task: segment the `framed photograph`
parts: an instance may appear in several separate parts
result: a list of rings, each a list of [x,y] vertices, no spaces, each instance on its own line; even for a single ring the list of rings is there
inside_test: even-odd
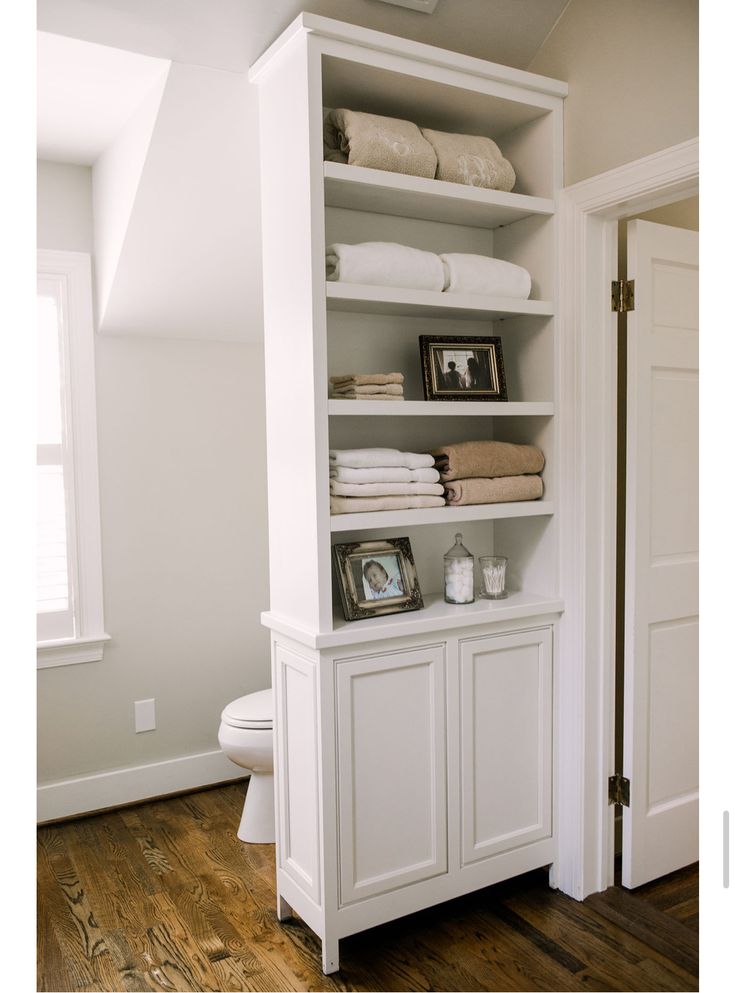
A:
[[[367,542],[338,544],[333,546],[333,555],[337,580],[345,619],[349,621],[398,612],[421,609],[423,604],[410,543],[407,536]]]
[[[502,353],[501,339],[497,337],[445,336],[421,335],[419,339],[423,374],[424,396],[426,400],[471,400],[508,401]]]

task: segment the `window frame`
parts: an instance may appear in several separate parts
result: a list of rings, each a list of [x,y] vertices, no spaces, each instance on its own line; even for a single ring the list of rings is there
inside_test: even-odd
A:
[[[70,572],[70,592],[74,615],[74,636],[37,642],[37,667],[44,668],[102,660],[105,642],[111,638],[104,630],[99,479],[97,443],[91,256],[83,252],[39,250],[37,254],[37,277],[57,281],[62,315],[62,349],[68,378],[65,383],[68,424],[68,444],[64,452],[64,469],[71,468],[71,477],[64,489],[72,499],[67,513],[69,554],[74,565]]]

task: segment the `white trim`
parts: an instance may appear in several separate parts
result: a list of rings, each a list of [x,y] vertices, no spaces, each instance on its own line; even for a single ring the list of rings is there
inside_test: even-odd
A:
[[[563,189],[560,198],[560,303],[561,351],[558,420],[563,477],[570,481],[559,504],[562,596],[567,608],[560,622],[558,753],[557,778],[559,821],[559,850],[554,882],[566,893],[578,899],[606,888],[613,880],[613,808],[607,805],[606,784],[614,769],[614,673],[616,457],[616,320],[609,303],[609,284],[617,275],[617,220],[698,193],[698,139],[694,139]]]
[[[220,749],[212,751],[183,756],[159,762],[108,771],[40,785],[37,789],[37,821],[42,822],[89,813],[186,790],[191,790],[243,777],[247,772],[229,760]]]
[[[65,293],[67,343],[69,369],[71,420],[71,447],[73,451],[73,472],[74,520],[69,539],[74,542],[72,557],[76,564],[75,589],[75,621],[78,626],[73,639],[64,639],[65,643],[89,644],[93,641],[98,644],[96,659],[101,659],[103,643],[109,636],[104,634],[101,537],[97,440],[91,256],[86,253],[63,251],[39,250],[37,254],[38,275],[62,277]],[[76,654],[68,650],[66,661],[61,660],[60,641],[39,642],[38,660],[41,667],[92,661],[90,646]],[[40,661],[54,657],[46,649],[55,652],[56,662]]]
[[[93,661],[100,661],[103,657],[105,642],[110,641],[110,636],[103,633],[96,637],[61,639],[54,641],[42,642],[37,645],[37,668],[46,668]]]

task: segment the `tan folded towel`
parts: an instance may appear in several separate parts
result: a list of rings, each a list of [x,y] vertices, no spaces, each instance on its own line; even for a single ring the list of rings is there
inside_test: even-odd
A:
[[[540,475],[515,475],[495,478],[479,478],[459,479],[445,483],[447,504],[452,506],[514,502],[539,499],[543,493],[543,485]]]
[[[440,447],[431,451],[442,481],[480,477],[486,478],[536,473],[540,473],[544,466],[544,456],[540,449],[535,446],[514,444],[495,441],[468,441]]]
[[[332,515],[366,512],[443,507],[446,503],[443,496],[401,496],[367,497],[363,498],[351,497],[330,496],[330,509]]]
[[[333,389],[336,394],[348,393],[360,395],[386,395],[403,396],[403,388],[402,384],[373,385],[354,385],[346,383],[342,384],[334,385]]]
[[[355,468],[344,466],[330,466],[330,478],[346,483],[391,482],[421,482],[436,483],[440,479],[438,471],[433,468],[420,468],[412,469],[400,467],[383,467]]]
[[[402,373],[392,373],[386,374],[370,373],[368,374],[343,374],[330,377],[330,382],[337,387],[343,384],[354,384],[355,386],[368,385],[378,385],[401,384],[405,381]]]
[[[432,146],[422,135],[418,127],[409,121],[343,109],[329,111],[324,123],[324,156],[327,160],[375,169],[425,177],[434,178],[437,166],[437,156]]]
[[[509,192],[515,185],[515,172],[510,162],[504,158],[496,143],[491,139],[486,137],[448,133],[422,128],[421,133],[431,144],[435,150],[438,162],[436,174],[436,179],[477,187],[481,187]]]
[[[337,393],[333,394],[333,399],[357,400],[380,401],[404,401],[404,395],[380,394],[357,394],[353,392]]]
[[[343,482],[330,478],[330,493],[337,496],[361,497],[392,496],[419,496],[424,495],[443,496],[444,489],[441,483],[419,482],[373,482],[355,483]]]

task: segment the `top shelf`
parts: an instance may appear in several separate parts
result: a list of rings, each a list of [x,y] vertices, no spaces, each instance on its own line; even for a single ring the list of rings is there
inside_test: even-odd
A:
[[[507,225],[532,215],[552,216],[554,212],[554,200],[475,187],[331,162],[324,162],[325,204],[331,206],[491,229]]]

